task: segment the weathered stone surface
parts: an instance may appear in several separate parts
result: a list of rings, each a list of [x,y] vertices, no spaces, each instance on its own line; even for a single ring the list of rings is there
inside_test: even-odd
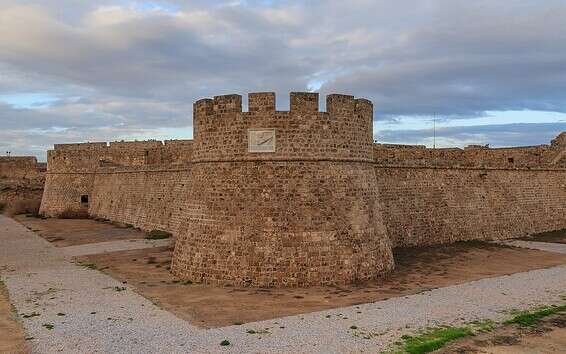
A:
[[[56,145],[48,154],[49,167],[42,207],[42,213],[53,216],[67,209],[88,209],[90,215],[131,224],[146,230],[160,229],[172,232],[176,239],[172,271],[183,278],[212,283],[257,286],[303,286],[350,283],[379,276],[393,268],[391,247],[428,245],[475,239],[502,239],[566,227],[566,154],[559,138],[551,145],[499,149],[477,146],[461,149],[429,149],[417,146],[373,144],[373,106],[370,101],[345,95],[328,95],[325,112],[319,111],[319,95],[311,93],[291,93],[289,111],[276,111],[274,93],[253,93],[248,96],[249,112],[242,112],[242,98],[238,94],[199,100],[194,105],[194,140],[102,143]],[[249,152],[249,130],[275,130],[275,151]],[[89,204],[79,202],[84,194],[89,196]]]

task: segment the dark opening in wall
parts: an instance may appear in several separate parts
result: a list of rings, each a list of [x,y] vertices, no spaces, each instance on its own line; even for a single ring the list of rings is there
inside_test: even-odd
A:
[[[88,204],[89,202],[89,196],[87,195],[81,195],[80,200],[81,204]]]
[[[509,157],[508,160],[509,163],[513,164],[514,162],[514,158],[513,157]]]

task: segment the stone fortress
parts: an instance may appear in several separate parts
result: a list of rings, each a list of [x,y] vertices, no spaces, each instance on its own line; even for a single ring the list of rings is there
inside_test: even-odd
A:
[[[242,96],[229,95],[199,100],[194,105],[194,140],[61,144],[48,152],[48,169],[40,213],[55,217],[67,211],[86,212],[91,216],[130,224],[145,230],[159,229],[171,232],[176,237],[171,272],[183,278],[206,283],[265,287],[334,285],[359,282],[386,274],[395,266],[391,248],[431,245],[467,240],[493,240],[520,237],[528,234],[566,228],[566,133],[561,134],[550,145],[493,149],[481,146],[471,146],[464,149],[430,149],[420,146],[377,144],[373,142],[373,105],[369,100],[334,94],[326,97],[326,112],[319,112],[319,95],[315,93],[290,93],[290,111],[276,111],[275,93],[253,93],[248,95],[248,112],[242,112]]]

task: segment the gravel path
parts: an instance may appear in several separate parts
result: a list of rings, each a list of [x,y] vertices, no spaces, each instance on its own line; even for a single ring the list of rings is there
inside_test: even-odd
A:
[[[560,296],[566,292],[566,267],[563,266],[471,282],[465,284],[433,290],[425,293],[356,306],[235,326],[207,330],[198,328],[159,308],[121,283],[97,271],[83,268],[71,263],[68,255],[14,221],[0,215],[0,271],[20,315],[40,315],[22,319],[35,353],[64,353],[208,353],[212,352],[295,353],[327,353],[374,352],[385,349],[401,335],[422,327],[444,324],[456,324],[476,319],[502,319],[505,315],[502,311],[560,302]],[[268,334],[246,334],[247,329],[262,330],[269,327]],[[231,342],[231,346],[221,347],[220,342],[225,339]],[[357,326],[359,330],[350,330],[351,325]],[[51,330],[42,325],[54,325]]]
[[[508,241],[500,241],[499,243],[506,245],[517,247],[544,251],[558,253],[566,254],[566,244],[529,241],[513,240]]]
[[[172,240],[168,239],[156,240],[135,239],[131,240],[123,240],[103,242],[80,245],[64,247],[60,248],[67,256],[80,256],[104,253],[111,252],[142,249],[167,246],[171,245]]]

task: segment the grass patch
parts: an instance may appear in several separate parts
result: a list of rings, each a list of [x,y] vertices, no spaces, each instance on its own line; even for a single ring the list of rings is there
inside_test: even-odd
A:
[[[40,314],[35,312],[34,312],[30,314],[22,314],[22,318],[31,318],[35,317],[40,316]]]
[[[514,317],[504,322],[505,325],[513,324],[517,324],[521,326],[528,327],[532,326],[538,323],[538,321],[545,317],[560,313],[566,311],[566,305],[561,305],[559,306],[547,306],[531,311],[523,311],[516,313]]]
[[[448,343],[454,340],[473,335],[472,329],[468,327],[443,327],[441,328],[431,329],[423,332],[415,336],[410,336],[406,335],[402,337],[404,343],[402,346],[402,352],[412,354],[422,354],[431,352],[441,348]]]
[[[86,268],[96,270],[97,268],[96,264],[89,262],[79,262],[78,265]]]
[[[173,235],[169,232],[168,232],[160,230],[153,230],[149,232],[146,235],[145,239],[153,240],[166,239],[170,238]]]

